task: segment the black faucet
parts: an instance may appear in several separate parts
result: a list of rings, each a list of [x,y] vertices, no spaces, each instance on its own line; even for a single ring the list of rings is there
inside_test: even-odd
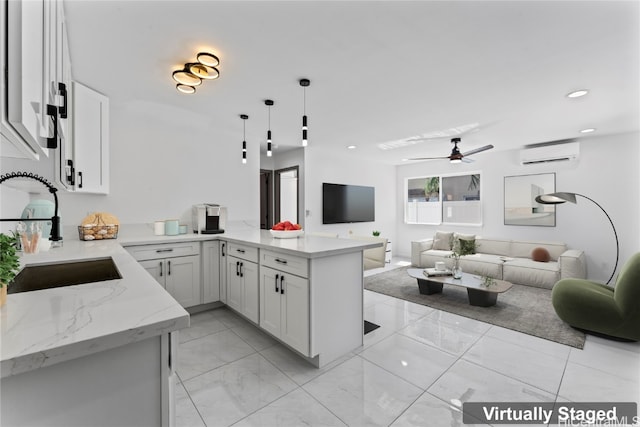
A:
[[[54,209],[54,216],[51,218],[30,218],[30,220],[51,220],[51,232],[49,240],[53,242],[57,242],[62,240],[60,233],[60,218],[58,215],[58,206],[57,189],[48,181],[44,178],[35,174],[27,172],[13,172],[1,175],[0,176],[0,184],[5,181],[16,178],[27,178],[35,180],[43,184],[48,188],[49,192],[53,194],[55,206]],[[0,221],[22,221],[22,218],[12,218],[4,219],[0,218]]]

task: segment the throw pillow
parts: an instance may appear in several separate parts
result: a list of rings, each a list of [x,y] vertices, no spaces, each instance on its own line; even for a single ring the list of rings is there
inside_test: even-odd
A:
[[[443,232],[437,231],[434,238],[433,245],[433,249],[438,250],[452,250],[453,232]]]
[[[471,234],[465,234],[455,233],[454,239],[457,243],[461,255],[468,255],[476,253],[476,245],[475,240],[476,236]]]
[[[550,255],[547,249],[541,247],[537,247],[532,250],[531,255],[532,260],[539,262],[549,262],[550,260]]]

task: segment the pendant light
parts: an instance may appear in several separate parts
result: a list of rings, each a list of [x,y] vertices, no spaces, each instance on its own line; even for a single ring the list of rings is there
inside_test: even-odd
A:
[[[271,157],[272,155],[272,135],[270,127],[270,116],[271,106],[275,105],[274,104],[274,101],[269,99],[264,101],[266,103],[264,104],[268,106],[268,121],[267,142],[267,157]]]
[[[306,104],[306,89],[310,84],[310,80],[305,78],[299,80],[299,84],[303,87],[303,106],[302,129],[302,146],[307,146],[308,142],[307,129],[308,129],[307,125]]]
[[[247,163],[247,159],[246,134],[246,121],[249,117],[249,116],[245,114],[241,114],[240,117],[243,121],[243,132],[242,153],[242,163],[245,164]]]

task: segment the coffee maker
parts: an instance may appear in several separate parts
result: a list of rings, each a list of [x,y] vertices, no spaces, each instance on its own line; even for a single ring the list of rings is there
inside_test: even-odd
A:
[[[216,234],[223,233],[226,225],[226,220],[227,212],[226,207],[222,207],[217,204],[201,204],[197,205],[193,205],[192,212],[193,228],[193,232],[197,234]]]

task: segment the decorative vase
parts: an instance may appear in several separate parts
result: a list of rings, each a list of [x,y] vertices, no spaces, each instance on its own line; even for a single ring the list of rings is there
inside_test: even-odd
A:
[[[462,270],[459,264],[459,258],[455,258],[454,261],[454,263],[452,269],[452,274],[454,279],[460,279],[462,276]]]
[[[6,301],[7,295],[7,285],[5,284],[0,283],[0,307],[4,305]]]

